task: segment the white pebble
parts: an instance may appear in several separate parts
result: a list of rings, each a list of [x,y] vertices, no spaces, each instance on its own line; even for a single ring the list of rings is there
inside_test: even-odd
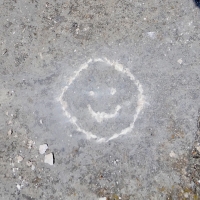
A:
[[[27,161],[26,163],[28,167],[29,165],[29,167],[32,166],[32,162],[31,161]]]
[[[18,183],[17,186],[16,186],[18,190],[21,190],[21,187]]]
[[[189,194],[188,193],[184,193],[184,197],[187,198],[189,197]]]
[[[35,170],[35,166],[33,164],[31,167],[31,170],[35,171],[33,170]]]
[[[177,156],[172,150],[169,155],[171,156],[169,157],[176,158],[177,158]]]
[[[19,155],[20,156],[16,156],[16,159],[19,164],[22,160],[23,162],[23,157]]]
[[[184,63],[183,62],[183,60],[180,58],[180,59],[176,61],[180,64]]]
[[[27,145],[28,149],[31,149],[35,143],[34,141],[30,140],[27,142]]]
[[[8,122],[8,125],[12,124],[12,121],[10,119]]]
[[[50,165],[53,165],[54,163],[53,153],[52,153],[45,155],[44,163],[46,163]]]
[[[12,136],[13,131],[14,130],[10,129],[7,134],[10,136],[11,134]]]
[[[39,148],[39,152],[40,154],[44,154],[48,148],[48,145],[46,144],[42,144],[44,145],[40,145]]]
[[[200,152],[200,147],[196,147],[197,151]]]

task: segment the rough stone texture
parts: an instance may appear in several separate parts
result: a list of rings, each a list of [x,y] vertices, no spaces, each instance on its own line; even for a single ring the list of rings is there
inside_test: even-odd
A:
[[[107,0],[94,1],[84,0],[77,1],[51,0],[42,1],[34,0],[1,0],[0,5],[0,129],[0,199],[10,200],[23,199],[70,199],[92,200],[106,197],[113,200],[120,199],[124,200],[145,199],[198,199],[200,174],[198,152],[192,151],[193,146],[198,139],[197,123],[200,98],[200,49],[199,45],[200,35],[200,13],[198,1],[186,0],[157,1]],[[128,69],[142,85],[146,102],[144,108],[138,117],[131,132],[118,138],[105,143],[97,143],[95,139],[88,140],[83,132],[78,129],[65,114],[58,99],[64,88],[83,63],[90,59],[103,57],[121,64]],[[117,103],[125,102],[123,98],[133,99],[128,101],[134,104],[137,93],[128,80],[123,77],[116,76],[110,71],[102,72],[109,67],[103,64],[96,72],[94,67],[81,76],[65,97],[68,102],[71,98],[69,110],[82,119],[80,127],[85,127],[102,136],[106,135],[105,129],[111,134],[127,124],[135,111],[132,106],[115,126],[108,125],[108,129],[102,125],[94,126],[79,104],[86,104],[85,100],[89,100],[94,111],[112,113]],[[46,153],[54,152],[56,160],[55,165],[49,166],[44,163],[44,156],[38,153],[39,144],[48,143],[50,149]],[[84,86],[94,87],[97,82],[100,82],[99,91],[92,88],[99,97],[91,101],[88,96],[84,98],[85,93]],[[108,84],[115,84],[117,92],[113,99],[109,99],[107,87],[112,87]],[[14,158],[19,155],[23,155],[23,161],[19,163]],[[25,163],[31,161],[34,170]],[[95,79],[88,80],[92,74]],[[124,91],[133,90],[130,94]],[[8,134],[8,130],[12,130],[12,134]],[[110,75],[110,81],[105,82]]]

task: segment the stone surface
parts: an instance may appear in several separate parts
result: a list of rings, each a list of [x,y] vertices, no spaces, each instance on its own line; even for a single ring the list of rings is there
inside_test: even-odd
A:
[[[97,1],[81,0],[48,0],[44,1],[32,0],[1,0],[0,5],[0,147],[0,199],[29,199],[92,200],[101,198],[129,200],[142,199],[198,199],[200,195],[199,183],[200,177],[199,161],[200,155],[197,149],[192,151],[194,142],[199,140],[200,115],[199,110],[200,95],[199,91],[200,79],[200,49],[199,44],[200,11],[198,1],[180,0],[163,1],[153,0],[146,1],[138,0],[101,0]],[[38,150],[39,145],[44,143],[49,145],[46,155],[53,151],[56,159],[55,165],[44,164],[45,154],[40,154]],[[19,163],[14,158],[19,155],[23,155],[24,160]],[[32,163],[31,168],[25,164],[29,159]],[[14,131],[12,135],[7,134],[10,129]],[[109,62],[100,62],[106,58]],[[64,99],[61,105],[61,95]]]

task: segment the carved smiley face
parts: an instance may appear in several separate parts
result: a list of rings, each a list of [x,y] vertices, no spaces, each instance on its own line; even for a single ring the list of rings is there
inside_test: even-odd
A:
[[[116,62],[112,62],[105,58],[103,59],[92,59],[82,65],[78,71],[75,71],[73,76],[69,80],[67,84],[63,90],[59,100],[66,115],[72,123],[76,126],[77,130],[86,134],[88,139],[94,138],[99,142],[105,142],[126,134],[132,131],[135,122],[145,103],[142,86],[140,83],[127,68],[125,68],[120,64]]]

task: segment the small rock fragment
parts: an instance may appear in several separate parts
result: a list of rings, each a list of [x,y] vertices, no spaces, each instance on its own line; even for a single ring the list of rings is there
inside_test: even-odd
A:
[[[31,170],[35,171],[33,170],[35,170],[35,166],[33,164],[31,167]]]
[[[188,193],[184,193],[184,197],[187,198],[189,197],[189,194]]]
[[[105,197],[101,197],[103,198],[99,198],[99,200],[107,200],[107,198]]]
[[[19,164],[22,160],[23,162],[23,157],[19,155],[15,157],[17,158],[16,159]]]
[[[44,145],[40,145],[39,148],[39,152],[40,154],[44,154],[48,148],[48,145],[46,144],[42,144]]]
[[[53,153],[51,153],[46,155],[45,156],[44,163],[46,163],[50,165],[53,165],[54,163],[54,158]]]
[[[21,190],[21,187],[18,183],[17,186],[16,186],[18,190]]]
[[[15,175],[15,174],[18,170],[18,168],[13,168],[12,171],[14,175]]]
[[[198,152],[199,154],[200,152],[200,146],[199,143],[196,147],[196,149]]]
[[[177,158],[177,156],[172,150],[169,155],[171,156],[169,157],[176,158]]]
[[[193,148],[192,153],[193,158],[200,158],[200,143],[196,143]]]
[[[180,64],[184,63],[183,62],[183,60],[180,58],[180,59],[176,61]]]
[[[27,142],[27,145],[28,149],[31,149],[35,143],[34,141],[30,140]]]
[[[28,167],[32,166],[32,162],[30,160],[26,162],[27,166],[30,166]]]
[[[10,119],[8,122],[8,125],[11,125],[12,123],[12,121]]]
[[[7,134],[10,136],[11,134],[12,136],[13,131],[14,130],[10,129]]]
[[[152,39],[156,39],[156,33],[154,32],[147,32],[147,35]]]

